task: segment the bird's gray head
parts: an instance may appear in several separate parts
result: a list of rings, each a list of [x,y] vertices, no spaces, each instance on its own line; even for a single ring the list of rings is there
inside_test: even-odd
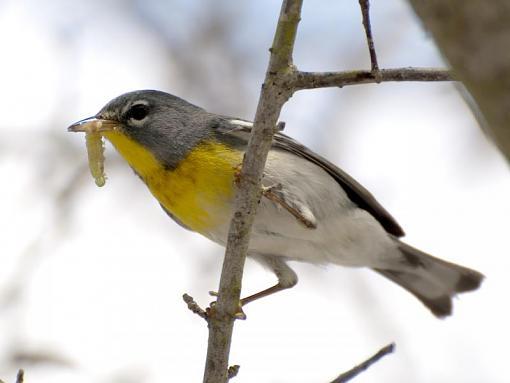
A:
[[[170,168],[174,168],[197,143],[209,136],[208,123],[212,116],[201,108],[173,95],[164,92],[153,90],[141,90],[126,93],[110,101],[96,114],[95,118],[100,120],[111,121],[118,124],[116,129],[149,150],[161,163]]]

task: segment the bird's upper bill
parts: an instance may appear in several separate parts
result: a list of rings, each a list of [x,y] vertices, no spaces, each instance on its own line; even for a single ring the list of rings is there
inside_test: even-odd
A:
[[[68,131],[74,132],[97,133],[115,131],[119,129],[121,125],[121,123],[117,121],[113,120],[104,119],[96,117],[91,117],[79,121],[75,123],[68,127]]]

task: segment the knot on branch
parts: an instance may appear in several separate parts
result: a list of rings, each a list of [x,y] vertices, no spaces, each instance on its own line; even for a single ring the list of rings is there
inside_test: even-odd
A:
[[[232,379],[233,378],[238,374],[240,367],[239,365],[233,365],[228,367],[227,376],[228,380]]]

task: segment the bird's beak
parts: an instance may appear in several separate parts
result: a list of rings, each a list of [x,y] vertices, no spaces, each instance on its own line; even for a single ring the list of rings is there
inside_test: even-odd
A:
[[[94,116],[77,122],[68,127],[68,132],[79,132],[92,133],[97,132],[99,133],[104,132],[115,131],[119,129],[121,125],[118,121],[99,118]]]

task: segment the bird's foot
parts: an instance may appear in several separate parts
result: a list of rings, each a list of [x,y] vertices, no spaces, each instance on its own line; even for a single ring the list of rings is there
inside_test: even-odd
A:
[[[234,319],[242,320],[246,320],[248,318],[247,317],[242,308],[242,304],[241,301],[240,301],[236,310],[233,315]],[[208,316],[209,317],[215,313],[217,301],[214,301],[210,303],[210,305],[206,310],[206,312]],[[209,295],[214,297],[218,297],[218,293],[214,291],[209,291]]]

